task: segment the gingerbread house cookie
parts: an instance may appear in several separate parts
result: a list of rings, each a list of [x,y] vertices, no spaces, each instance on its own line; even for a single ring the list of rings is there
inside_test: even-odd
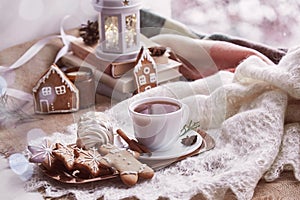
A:
[[[134,68],[134,73],[137,86],[138,93],[142,92],[157,86],[158,85],[157,70],[156,64],[154,60],[151,56],[148,49],[146,49],[142,47],[137,58],[136,64]]]
[[[34,103],[35,112],[40,114],[55,113],[60,113],[73,112],[79,110],[79,92],[75,85],[67,78],[65,74],[61,71],[57,65],[52,64],[49,70],[42,76],[33,89]]]

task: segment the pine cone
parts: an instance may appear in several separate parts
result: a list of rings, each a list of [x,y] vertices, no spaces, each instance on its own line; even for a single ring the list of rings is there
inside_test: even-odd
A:
[[[82,27],[78,30],[80,31],[80,35],[83,39],[84,43],[88,45],[93,45],[97,43],[99,39],[98,21],[93,22],[88,20],[87,23],[88,24],[82,24]]]
[[[166,47],[158,46],[154,46],[156,47],[152,47],[148,48],[151,54],[151,56],[161,56],[166,52],[167,48]]]

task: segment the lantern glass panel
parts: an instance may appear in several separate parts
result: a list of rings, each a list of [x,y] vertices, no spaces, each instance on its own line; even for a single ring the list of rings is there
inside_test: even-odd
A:
[[[125,34],[126,48],[129,49],[137,45],[137,18],[136,14],[134,14],[126,16],[125,21],[126,25]]]
[[[106,16],[104,20],[105,34],[105,43],[106,49],[120,50],[119,39],[119,26],[118,17],[116,16]]]

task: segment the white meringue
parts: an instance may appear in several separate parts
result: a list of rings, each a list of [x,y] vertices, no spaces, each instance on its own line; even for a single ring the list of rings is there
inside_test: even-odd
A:
[[[110,121],[109,117],[107,117],[105,113],[101,112],[95,112],[92,111],[85,113],[80,119],[78,123],[77,137],[77,145],[78,145],[87,149],[98,146],[100,145],[109,143],[113,144],[113,129],[112,124]]]

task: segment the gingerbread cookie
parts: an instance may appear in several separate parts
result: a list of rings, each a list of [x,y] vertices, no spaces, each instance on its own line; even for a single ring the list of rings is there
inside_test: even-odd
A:
[[[124,183],[129,186],[135,185],[137,182],[139,177],[141,177],[146,179],[150,179],[154,176],[154,171],[150,167],[145,164],[143,164],[136,159],[131,153],[126,150],[122,150],[111,144],[105,144],[107,145],[102,145],[98,150],[103,157],[99,162],[108,167],[112,167],[119,171],[120,177],[123,182]]]
[[[138,93],[140,93],[150,89],[157,86],[158,84],[157,66],[155,62],[151,56],[150,55],[149,50],[142,47],[140,51],[136,60],[136,64],[133,71]]]
[[[76,157],[74,165],[77,168],[80,170],[84,170],[92,175],[92,177],[96,177],[100,175],[103,172],[104,166],[102,167],[100,162],[102,158],[102,157],[97,150],[98,149],[93,148],[88,150],[85,150],[77,148],[74,152]]]
[[[60,143],[52,144],[47,140],[40,146],[28,146],[28,149],[32,154],[28,161],[36,163],[41,163],[46,169],[50,173],[55,172],[65,172],[71,176],[85,179],[94,178],[99,176],[112,174],[115,172],[112,168],[102,165],[99,161],[103,158],[95,148],[88,150],[84,150],[79,148],[74,145],[69,145],[67,146]]]
[[[53,155],[58,159],[63,162],[63,163],[68,170],[72,170],[74,164],[75,158],[74,149],[71,147],[63,145],[59,143],[56,143],[56,147],[53,151]]]
[[[41,114],[56,113],[61,113],[74,112],[79,110],[79,91],[76,87],[56,64],[52,64],[47,72],[38,80],[36,84],[33,88],[33,92],[34,106],[35,113]]]
[[[42,146],[28,146],[28,150],[30,151],[32,155],[29,160],[30,162],[37,163],[41,163],[45,168],[50,169],[53,167],[56,160],[56,159],[53,154],[54,144],[52,144],[49,140],[45,139],[41,145]]]

